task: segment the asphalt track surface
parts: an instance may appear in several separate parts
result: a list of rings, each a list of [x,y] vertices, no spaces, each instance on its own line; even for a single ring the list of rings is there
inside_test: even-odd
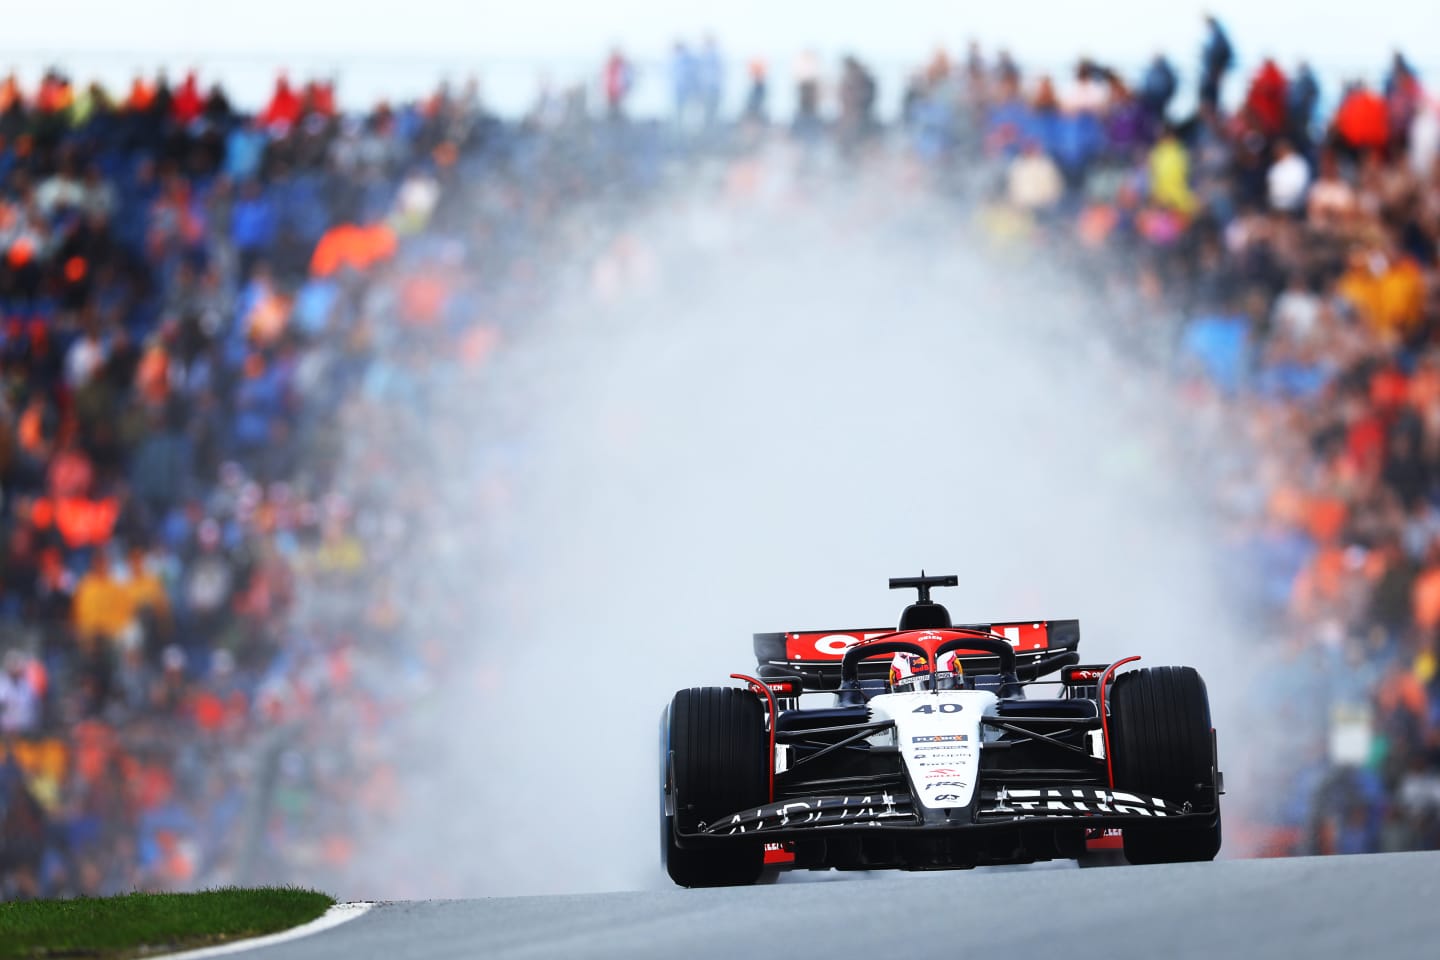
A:
[[[239,954],[246,960],[439,960],[485,958],[613,957],[618,958],[892,958],[985,956],[1013,960],[1054,956],[1067,958],[1302,958],[1306,960],[1440,958],[1440,853],[1399,854],[1114,868],[849,875],[839,882],[784,883],[746,888],[387,903],[336,929],[289,943]]]

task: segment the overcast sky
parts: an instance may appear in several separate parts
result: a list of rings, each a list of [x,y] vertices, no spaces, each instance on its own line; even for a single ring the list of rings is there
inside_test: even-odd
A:
[[[0,0],[6,27],[0,37],[0,59],[33,71],[43,60],[59,60],[75,74],[101,73],[106,79],[163,61],[175,70],[191,64],[244,81],[287,60],[298,67],[327,62],[343,76],[342,91],[405,83],[396,71],[478,62],[490,73],[524,72],[530,85],[540,68],[562,73],[581,69],[614,42],[643,60],[659,60],[677,35],[695,36],[712,29],[734,61],[761,55],[782,70],[806,46],[828,55],[850,50],[893,64],[909,63],[941,43],[958,50],[968,38],[1010,47],[1023,62],[1058,66],[1084,51],[1122,65],[1138,64],[1159,48],[1173,54],[1183,67],[1193,63],[1201,36],[1201,14],[1212,9],[1227,23],[1243,63],[1271,54],[1288,64],[1305,54],[1329,74],[1375,73],[1399,43],[1421,67],[1440,74],[1440,2],[1409,0],[1219,0],[1206,4],[1157,0],[1005,0],[998,2],[890,0],[878,5],[831,0],[702,0],[680,4],[670,0],[395,0],[254,0],[208,5],[191,0],[72,0],[50,4]]]

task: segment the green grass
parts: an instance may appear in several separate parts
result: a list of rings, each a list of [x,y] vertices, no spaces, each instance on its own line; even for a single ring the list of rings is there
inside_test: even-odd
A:
[[[225,888],[190,894],[130,894],[116,897],[0,903],[0,960],[51,960],[55,958],[90,958],[116,960],[197,947],[280,931],[315,919],[336,902],[325,894],[297,888]]]

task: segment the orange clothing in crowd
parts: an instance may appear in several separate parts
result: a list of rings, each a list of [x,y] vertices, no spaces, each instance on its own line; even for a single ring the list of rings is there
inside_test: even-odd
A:
[[[101,721],[92,718],[78,722],[72,731],[74,775],[84,783],[95,783],[103,777],[112,757],[118,749],[118,741],[113,729]]]
[[[226,718],[225,704],[218,695],[210,691],[201,691],[194,696],[192,703],[192,709],[195,722],[200,729],[208,731],[216,731],[224,725]]]
[[[1412,258],[1404,257],[1392,262],[1381,272],[1377,273],[1365,264],[1352,264],[1337,284],[1338,293],[1353,305],[1363,321],[1378,334],[1405,335],[1418,325],[1422,317],[1425,295],[1424,274]]]
[[[1303,491],[1292,485],[1279,485],[1271,491],[1267,505],[1267,515],[1278,522],[1292,526],[1305,526],[1308,501]]]
[[[252,342],[262,345],[268,345],[277,341],[284,332],[289,319],[291,300],[271,290],[258,298],[251,310],[242,321]]]
[[[164,401],[168,395],[170,359],[164,347],[158,344],[153,344],[146,349],[137,368],[135,378],[137,391],[147,402],[157,405]]]
[[[1391,329],[1407,334],[1418,325],[1422,317],[1426,293],[1424,273],[1412,257],[1403,257],[1394,262],[1380,278],[1380,306],[1379,321],[1383,329]]]
[[[1374,92],[1362,87],[1351,92],[1342,103],[1335,116],[1335,128],[1350,145],[1358,149],[1385,149],[1389,139],[1389,112],[1384,99]]]
[[[1330,546],[1319,549],[1310,562],[1297,576],[1292,588],[1291,604],[1295,612],[1303,616],[1314,612],[1315,605],[1323,601],[1333,601],[1340,597],[1345,581],[1345,552],[1338,547]]]
[[[366,227],[350,224],[337,225],[322,236],[312,256],[311,273],[320,277],[330,276],[343,267],[348,266],[356,270],[364,270],[375,264],[394,256],[397,246],[395,234],[385,223],[379,223]]]
[[[22,413],[17,424],[17,435],[21,446],[31,457],[44,458],[47,454],[50,437],[46,437],[44,419],[45,411],[43,403],[31,402]]]
[[[1336,497],[1314,497],[1309,499],[1306,505],[1306,524],[1311,536],[1320,544],[1329,544],[1337,541],[1348,517],[1348,509],[1343,499]]]
[[[1393,672],[1382,682],[1376,692],[1376,704],[1383,713],[1391,713],[1401,709],[1417,717],[1424,717],[1428,714],[1425,690],[1414,672],[1409,670]]]
[[[157,870],[159,879],[162,885],[169,887],[182,886],[194,877],[197,864],[191,845],[183,842],[178,834],[169,830],[156,830],[156,844],[161,854]]]
[[[1422,364],[1409,379],[1407,385],[1407,403],[1416,410],[1425,411],[1440,404],[1440,367],[1430,364]]]
[[[133,603],[125,585],[103,573],[92,571],[79,578],[73,600],[73,621],[78,634],[85,639],[113,639],[132,622],[134,614]]]
[[[142,762],[136,764],[137,768],[128,779],[134,798],[142,810],[153,810],[170,801],[174,793],[174,774],[163,762]]]
[[[0,82],[0,113],[8,112],[14,105],[23,104],[23,95],[16,77],[12,73]]]
[[[132,83],[130,92],[125,105],[130,111],[143,111],[149,109],[155,98],[155,89],[141,77],[137,76]]]
[[[73,92],[68,82],[53,78],[47,78],[41,85],[36,98],[36,107],[43,113],[59,113],[69,108],[73,100]]]
[[[1412,588],[1412,602],[1416,625],[1426,631],[1433,630],[1440,622],[1440,567],[1429,567],[1417,577]]]
[[[1370,382],[1370,398],[1376,408],[1388,414],[1405,404],[1409,395],[1409,380],[1399,368],[1393,365],[1384,368],[1373,375]]]
[[[45,529],[53,525],[71,548],[101,545],[109,540],[119,515],[120,505],[116,498],[94,500],[82,497],[61,498],[43,498],[35,502],[32,513],[32,522],[37,529]]]

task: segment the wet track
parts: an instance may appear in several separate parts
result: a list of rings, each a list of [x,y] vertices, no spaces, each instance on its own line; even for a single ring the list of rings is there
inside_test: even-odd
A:
[[[1440,957],[1440,852],[1080,870],[979,871],[917,875],[884,873],[818,882],[703,891],[686,890],[504,899],[388,903],[337,930],[241,955],[254,960],[324,960],[585,957],[776,957],[961,956],[980,943],[987,954],[1017,960],[1054,954],[1070,958],[1152,957],[1163,958],[1427,958]]]

